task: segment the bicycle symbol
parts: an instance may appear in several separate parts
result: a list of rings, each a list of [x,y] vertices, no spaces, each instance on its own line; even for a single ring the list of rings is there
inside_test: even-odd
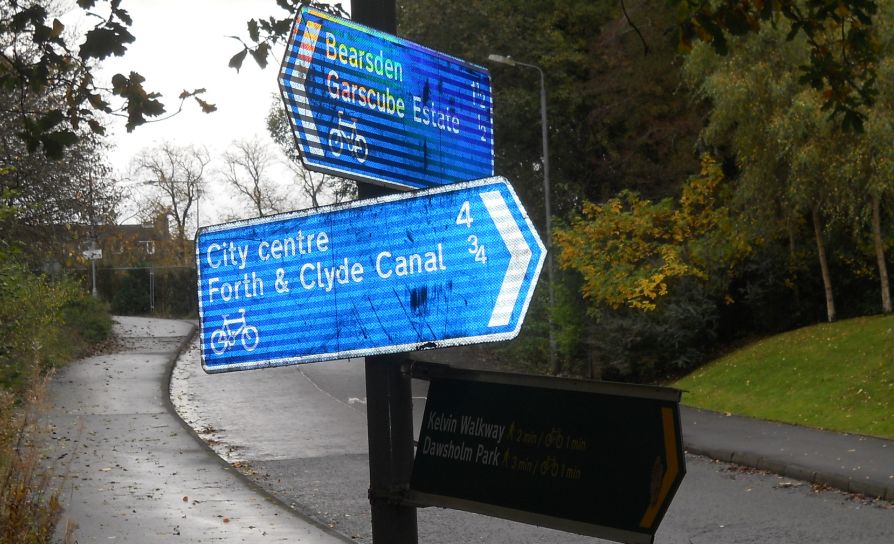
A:
[[[259,333],[257,327],[246,324],[245,313],[245,308],[239,308],[240,318],[228,319],[228,314],[224,314],[222,326],[218,329],[214,330],[211,336],[211,349],[216,355],[221,355],[236,344],[237,336],[241,336],[240,340],[243,347],[246,351],[252,351],[259,345]],[[239,326],[234,328],[234,324]]]
[[[338,110],[338,126],[332,128],[329,132],[328,142],[332,155],[338,158],[346,148],[354,156],[359,163],[364,163],[368,155],[368,146],[365,138],[357,132],[357,125],[356,118],[352,118],[352,122],[345,121],[343,117],[344,111]],[[349,136],[345,129],[350,129],[350,136]]]

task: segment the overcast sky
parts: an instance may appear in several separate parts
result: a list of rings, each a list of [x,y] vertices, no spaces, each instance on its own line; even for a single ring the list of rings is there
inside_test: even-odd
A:
[[[129,134],[125,131],[123,119],[115,119],[110,138],[117,145],[111,159],[120,176],[124,176],[133,157],[142,149],[167,141],[183,145],[206,146],[218,165],[221,154],[232,141],[257,136],[272,144],[265,129],[265,118],[274,100],[278,100],[277,75],[283,48],[275,52],[266,69],[262,70],[247,56],[240,74],[228,67],[228,60],[241,49],[240,43],[228,36],[247,37],[246,22],[252,18],[282,17],[287,14],[272,0],[124,0],[122,7],[128,11],[133,19],[131,30],[136,39],[124,57],[107,60],[99,73],[106,82],[117,72],[137,71],[145,77],[147,90],[161,92],[168,111],[176,110],[180,91],[207,88],[203,98],[217,106],[218,112],[204,115],[192,99],[187,102],[182,113],[166,121],[144,125]],[[212,178],[208,193],[201,200],[202,225],[217,222],[233,204],[222,185]],[[288,170],[281,168],[276,171],[279,178],[288,178]]]

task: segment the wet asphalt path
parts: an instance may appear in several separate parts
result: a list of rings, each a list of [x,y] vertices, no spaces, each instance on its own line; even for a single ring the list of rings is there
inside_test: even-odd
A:
[[[193,343],[180,359],[172,379],[172,399],[183,417],[222,455],[283,502],[358,542],[371,542],[370,533],[364,367],[362,360],[340,361],[207,376],[200,368],[197,344]],[[819,491],[808,483],[687,455],[688,473],[655,539],[661,544],[788,543],[833,543],[890,544],[894,531],[894,510],[891,503],[866,500],[834,491]],[[457,511],[431,508],[418,510],[420,543],[593,543],[599,540]],[[425,383],[414,381],[414,419],[418,428],[424,405]]]
[[[212,375],[205,374],[200,367],[198,347],[195,341],[181,358],[173,374],[171,387],[172,401],[183,418],[224,457],[287,504],[358,542],[371,542],[370,518],[367,491],[369,482],[364,369],[363,359],[358,359]],[[475,542],[498,543],[593,543],[594,539],[458,511],[430,508],[418,510],[419,541],[427,543],[460,543]],[[424,407],[426,383],[413,380],[414,417],[417,437]]]
[[[68,472],[68,482],[63,498],[65,517],[77,523],[76,540],[80,543],[132,543],[281,542],[317,544],[344,542],[343,538],[273,501],[223,463],[182,424],[168,401],[167,381],[171,360],[194,326],[186,322],[138,318],[116,318],[116,332],[122,339],[117,353],[96,356],[67,365],[54,377],[49,394],[53,406],[49,415],[53,439],[51,456],[60,472]]]

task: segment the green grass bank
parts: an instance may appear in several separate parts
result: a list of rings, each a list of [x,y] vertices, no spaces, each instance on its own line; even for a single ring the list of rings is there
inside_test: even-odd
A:
[[[687,391],[683,397],[683,404],[706,409],[830,430],[894,438],[894,316],[875,316],[807,327],[758,341],[706,365],[673,385]]]

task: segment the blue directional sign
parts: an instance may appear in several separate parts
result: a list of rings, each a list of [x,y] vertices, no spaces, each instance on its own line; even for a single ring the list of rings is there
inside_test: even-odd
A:
[[[309,169],[394,188],[419,189],[492,176],[494,171],[491,83],[488,71],[484,68],[368,27],[305,6],[299,12],[293,25],[279,77],[280,89],[304,165]]]
[[[519,331],[547,252],[509,183],[503,178],[491,178],[410,193],[403,193],[331,207],[201,228],[198,235],[197,256],[203,368],[210,373],[513,339]]]

